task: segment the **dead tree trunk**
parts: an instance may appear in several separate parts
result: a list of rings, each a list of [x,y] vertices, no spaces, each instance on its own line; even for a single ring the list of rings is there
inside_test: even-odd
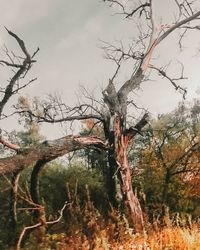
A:
[[[128,149],[129,143],[133,138],[135,134],[139,131],[146,125],[147,121],[147,113],[141,120],[141,121],[132,128],[126,129],[127,95],[129,92],[129,86],[127,82],[121,89],[117,92],[111,80],[106,88],[103,92],[104,100],[109,110],[110,111],[106,112],[105,119],[107,122],[106,126],[104,126],[104,132],[107,128],[107,132],[105,133],[109,143],[109,150],[108,154],[109,164],[109,179],[110,183],[109,198],[112,203],[116,208],[120,203],[128,212],[129,217],[132,225],[135,229],[135,231],[141,231],[144,225],[142,211],[138,199],[135,195],[133,191],[132,184],[132,180],[131,173],[128,161]],[[136,74],[136,80],[141,81],[142,75],[140,69],[137,76]],[[121,185],[119,190],[118,185]]]
[[[143,219],[142,210],[139,202],[137,197],[134,193],[132,185],[132,181],[131,172],[128,161],[128,154],[129,138],[127,135],[123,135],[122,131],[120,131],[120,122],[119,125],[119,134],[115,135],[117,136],[117,160],[120,176],[121,185],[123,197],[125,202],[125,206],[128,210],[131,220],[136,231],[140,231],[143,229],[144,223]]]
[[[106,113],[105,117],[109,122],[109,137],[111,136],[112,140],[109,140],[109,145],[111,149],[109,153],[111,154],[109,164],[110,164],[111,174],[117,175],[121,185],[121,191],[124,197],[131,213],[131,218],[136,230],[143,227],[142,211],[137,198],[134,194],[132,187],[130,170],[127,157],[127,151],[130,140],[132,139],[135,132],[131,128],[127,131],[126,127],[127,111],[127,102],[130,92],[139,87],[144,77],[147,67],[156,68],[149,65],[151,57],[155,48],[167,37],[178,28],[191,21],[194,20],[200,16],[200,11],[194,12],[188,17],[185,17],[170,27],[165,31],[162,26],[160,27],[155,27],[155,23],[153,13],[153,6],[151,0],[146,6],[149,10],[149,17],[152,30],[149,42],[145,53],[142,52],[140,58],[138,58],[138,66],[132,74],[130,78],[124,83],[118,91],[116,91],[113,81],[118,73],[123,59],[127,60],[127,53],[123,51],[123,46],[115,49],[115,46],[108,46],[104,48],[107,49],[107,57],[117,64],[117,69],[105,90],[103,92],[104,101],[107,106],[108,110]],[[123,10],[122,11],[126,18],[131,17],[140,10],[141,6],[133,11],[130,15],[126,12],[126,8],[123,4],[113,0],[107,0],[112,4],[116,5]],[[171,82],[176,90],[180,90],[186,93],[184,89],[172,81]],[[145,119],[139,122],[140,128],[146,124]],[[128,58],[133,58],[133,54],[128,54]],[[166,76],[165,72],[161,71],[162,76]],[[110,176],[110,180],[114,179],[114,176]],[[181,16],[184,13],[180,12]],[[117,56],[119,52],[120,56]]]

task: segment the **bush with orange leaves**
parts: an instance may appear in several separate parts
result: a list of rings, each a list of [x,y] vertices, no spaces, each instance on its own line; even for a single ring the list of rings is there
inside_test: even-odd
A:
[[[200,232],[198,222],[194,223],[186,227],[181,221],[175,224],[182,226],[173,226],[173,221],[171,221],[171,227],[161,227],[158,220],[153,223],[155,224],[150,224],[146,223],[146,229],[140,234],[136,234],[132,228],[129,226],[127,218],[111,207],[107,215],[102,215],[94,206],[91,200],[88,188],[86,187],[87,199],[82,207],[77,196],[68,208],[67,214],[71,216],[67,225],[57,225],[52,227],[44,237],[42,243],[36,243],[38,239],[31,238],[26,244],[24,249],[38,249],[44,250],[48,249],[65,250],[71,249],[72,250],[127,250],[159,250],[164,249],[173,250],[195,250],[200,249]]]

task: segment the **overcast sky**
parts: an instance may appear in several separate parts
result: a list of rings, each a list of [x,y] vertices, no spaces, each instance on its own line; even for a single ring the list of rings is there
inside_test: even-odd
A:
[[[61,93],[68,104],[74,102],[80,85],[84,85],[91,90],[96,89],[96,93],[100,95],[102,89],[107,85],[109,77],[112,77],[114,65],[103,58],[103,53],[100,47],[100,40],[111,42],[115,40],[131,39],[134,35],[134,24],[125,20],[119,15],[113,16],[113,11],[100,0],[4,0],[0,0],[0,21],[1,25],[0,30],[0,41],[1,45],[6,44],[14,49],[15,45],[4,29],[4,26],[18,34],[25,42],[27,46],[32,52],[39,46],[40,50],[37,57],[37,63],[32,70],[31,76],[37,76],[39,80],[23,91],[23,94],[36,95],[41,96],[53,92]],[[172,36],[166,39],[156,51],[152,62],[157,66],[161,66],[176,58],[185,64],[185,73],[189,80],[179,83],[188,88],[188,99],[198,97],[200,81],[199,73],[200,55],[196,56],[197,52],[200,47],[200,31],[198,32],[192,32],[186,38],[183,44],[185,48],[183,52],[179,52],[175,37]],[[159,81],[144,82],[136,96],[137,102],[142,106],[146,108],[153,114],[165,112],[172,110],[182,98],[181,94],[176,93],[172,86],[167,82]],[[165,24],[173,21],[173,17],[177,10],[170,0],[155,0],[156,10],[159,14],[156,19]],[[123,72],[120,80],[125,80],[129,75]],[[177,70],[172,70],[172,75]]]

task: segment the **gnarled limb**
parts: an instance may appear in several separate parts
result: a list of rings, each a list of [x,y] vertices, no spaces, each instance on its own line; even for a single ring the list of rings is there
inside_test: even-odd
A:
[[[7,157],[0,159],[0,174],[4,174],[8,173],[15,172],[22,170],[27,167],[34,164],[40,160],[49,161],[53,160],[70,152],[92,146],[93,147],[101,148],[102,149],[107,150],[107,146],[105,142],[99,138],[91,136],[90,137],[84,136],[77,136],[69,135],[56,140],[46,141],[36,146],[24,149],[20,149],[17,155]]]

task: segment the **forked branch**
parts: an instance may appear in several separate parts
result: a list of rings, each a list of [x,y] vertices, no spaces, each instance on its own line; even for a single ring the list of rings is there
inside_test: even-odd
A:
[[[25,87],[29,84],[25,84],[22,88],[18,86],[18,82],[22,77],[23,79],[31,67],[31,65],[37,61],[32,58],[38,53],[39,49],[36,50],[31,57],[27,49],[23,40],[19,38],[16,34],[6,28],[7,31],[9,35],[13,37],[17,42],[21,50],[25,56],[25,58],[20,57],[21,63],[14,63],[14,61],[9,57],[11,62],[8,62],[4,60],[0,60],[0,64],[2,64],[6,66],[18,69],[14,74],[12,78],[9,81],[3,92],[2,90],[3,95],[0,101],[0,118],[1,118],[3,110],[6,104],[12,96],[24,87]],[[33,81],[29,82],[30,83]]]
[[[37,228],[42,226],[43,224],[44,223],[41,222],[37,223],[31,226],[24,227],[21,233],[17,242],[16,249],[16,250],[20,250],[22,241],[24,236],[27,232],[28,231],[33,230]],[[56,220],[52,221],[49,221],[44,224],[48,225],[52,225],[57,223],[62,219],[64,210],[65,210],[68,205],[69,207],[69,203],[67,202],[66,201],[64,205],[59,212],[59,216]]]

